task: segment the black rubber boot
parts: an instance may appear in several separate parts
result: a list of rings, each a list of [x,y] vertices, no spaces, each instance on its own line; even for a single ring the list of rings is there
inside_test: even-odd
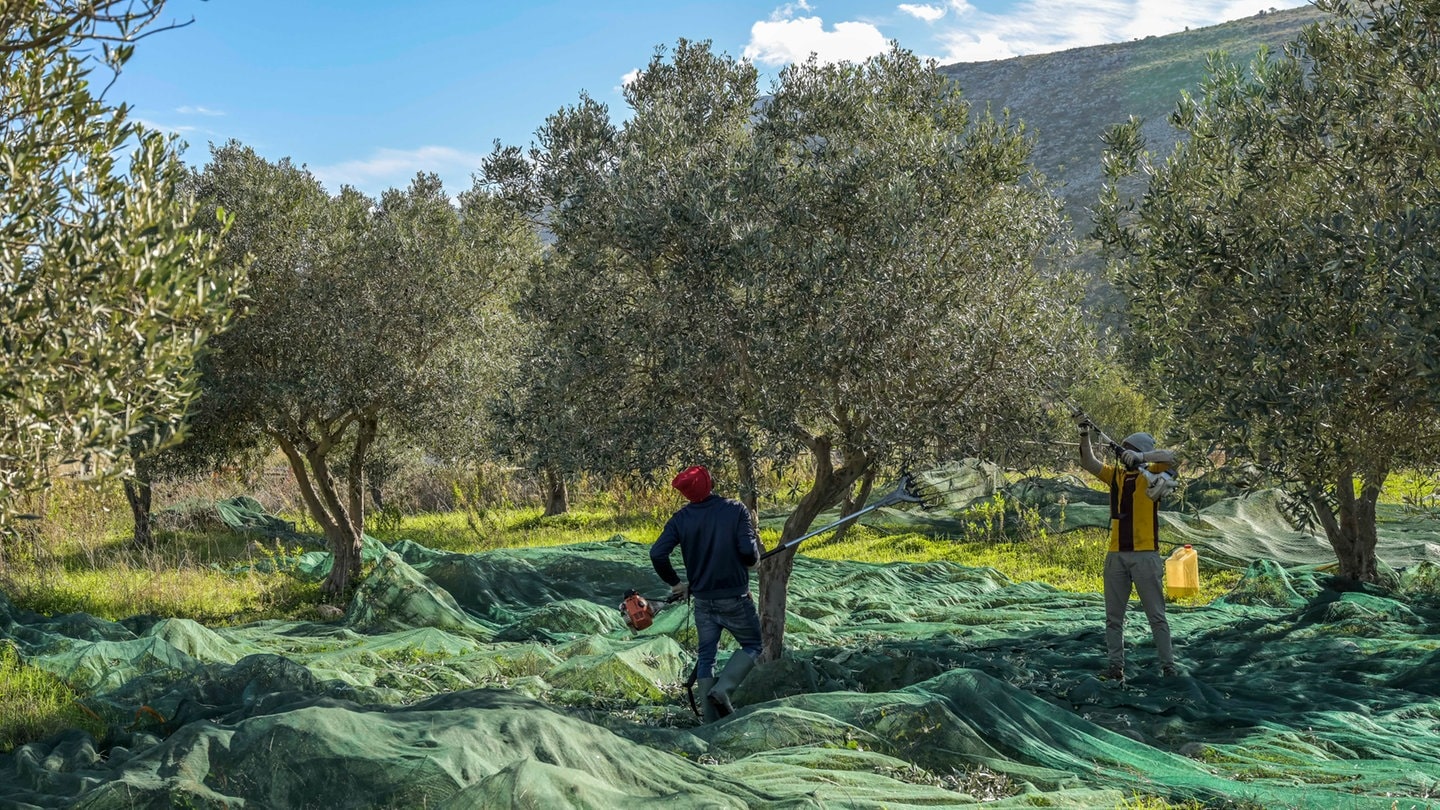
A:
[[[708,696],[715,683],[716,679],[712,677],[697,680],[695,689],[699,699],[703,723],[709,723],[718,720],[720,716]]]
[[[755,664],[751,656],[743,651],[736,651],[730,658],[711,689],[707,693],[707,703],[713,705],[720,718],[726,717],[735,710],[731,700],[731,695],[753,668]]]

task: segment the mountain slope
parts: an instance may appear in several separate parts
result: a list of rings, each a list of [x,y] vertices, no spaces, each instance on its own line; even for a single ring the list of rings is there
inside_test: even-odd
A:
[[[1037,138],[1034,156],[1036,167],[1061,188],[1067,211],[1080,235],[1089,229],[1091,207],[1098,198],[1101,182],[1101,133],[1132,114],[1145,120],[1144,130],[1152,150],[1164,155],[1177,139],[1167,120],[1183,90],[1196,91],[1205,75],[1207,55],[1218,50],[1245,64],[1265,45],[1276,54],[1308,24],[1324,16],[1316,8],[1308,7],[1270,12],[1220,25],[1140,40],[988,62],[954,64],[938,68],[959,84],[965,97],[981,109],[988,105],[997,116],[1005,109],[1022,121]]]

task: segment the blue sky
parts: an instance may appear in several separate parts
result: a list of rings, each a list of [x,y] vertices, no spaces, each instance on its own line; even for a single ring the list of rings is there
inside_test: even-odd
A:
[[[192,24],[146,38],[106,98],[129,103],[138,118],[187,140],[186,160],[200,166],[208,159],[208,144],[236,138],[272,160],[287,157],[310,168],[332,193],[347,183],[373,195],[406,183],[418,171],[436,171],[454,194],[465,189],[495,140],[526,146],[545,117],[587,92],[623,118],[620,88],[662,46],[680,39],[710,40],[716,50],[750,59],[763,71],[762,92],[780,67],[814,52],[823,60],[860,60],[885,48],[889,40],[942,64],[991,60],[1164,34],[1250,16],[1261,10],[1302,6],[1306,0],[922,0],[906,3],[865,0],[713,0],[629,0],[169,0],[163,19]]]

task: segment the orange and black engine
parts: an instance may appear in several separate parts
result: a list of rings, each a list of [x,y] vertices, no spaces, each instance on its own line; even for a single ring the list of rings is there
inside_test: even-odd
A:
[[[634,590],[629,590],[624,596],[620,609],[624,616],[626,624],[633,630],[639,631],[651,627],[656,612],[648,600]]]

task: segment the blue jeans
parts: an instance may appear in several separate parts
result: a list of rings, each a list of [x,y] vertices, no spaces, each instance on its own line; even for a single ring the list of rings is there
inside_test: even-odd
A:
[[[714,677],[714,668],[722,629],[729,631],[745,653],[758,661],[762,648],[760,621],[752,597],[747,593],[743,596],[714,599],[694,598],[694,615],[698,639],[696,674],[697,679]]]

